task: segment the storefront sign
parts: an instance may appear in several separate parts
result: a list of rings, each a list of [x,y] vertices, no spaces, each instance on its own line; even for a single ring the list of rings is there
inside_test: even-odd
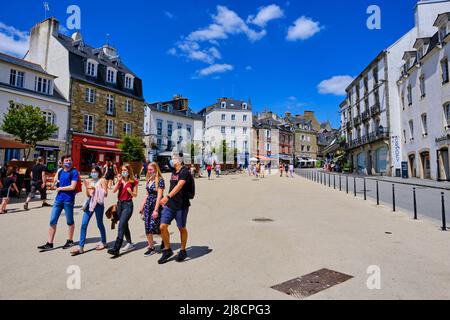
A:
[[[391,137],[392,157],[392,165],[394,169],[401,169],[401,146],[400,137],[398,136],[393,136]]]

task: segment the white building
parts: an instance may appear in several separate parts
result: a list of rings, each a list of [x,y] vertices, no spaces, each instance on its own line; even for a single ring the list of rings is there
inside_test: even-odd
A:
[[[22,105],[30,105],[40,108],[45,119],[49,122],[58,126],[59,130],[47,141],[40,142],[31,154],[32,159],[43,156],[50,170],[56,168],[58,158],[68,151],[68,146],[67,136],[68,132],[69,102],[65,100],[55,87],[54,84],[56,77],[48,73],[39,65],[1,53],[0,54],[0,117],[1,121],[7,112],[11,101],[18,107]],[[3,164],[14,158],[21,159],[23,155],[20,150],[14,149],[0,150],[0,163]],[[7,137],[6,133],[0,131],[0,135]]]
[[[203,129],[203,120],[201,116],[193,112],[188,105],[188,99],[176,95],[173,100],[165,102],[159,102],[148,104],[145,112],[144,127],[144,141],[147,147],[147,157],[150,161],[154,161],[158,157],[170,157],[174,152],[178,153],[183,152],[184,154],[191,155],[192,145],[194,145],[194,163],[201,164]],[[185,161],[189,162],[190,157],[186,156]]]
[[[212,105],[203,109],[200,113],[204,119],[204,157],[207,162],[217,161],[218,162],[223,162],[223,155],[214,154],[214,151],[222,150],[223,141],[225,141],[228,150],[232,150],[237,149],[237,160],[232,153],[227,153],[226,164],[234,164],[236,160],[238,164],[244,165],[249,164],[252,139],[252,104],[249,102],[227,98],[220,98]]]
[[[354,172],[371,175],[382,174],[401,176],[402,152],[401,98],[397,86],[397,80],[401,77],[404,53],[412,48],[418,37],[431,37],[435,32],[431,26],[439,13],[450,11],[450,1],[427,0],[429,1],[418,1],[415,10],[415,26],[391,46],[381,52],[352,83],[347,89],[347,101],[340,106],[342,116],[342,132],[347,137],[348,150],[352,160]]]
[[[446,7],[441,14],[429,15],[427,33],[419,34],[415,43],[404,55],[404,65],[402,69],[402,75],[398,83],[398,89],[401,99],[401,115],[403,154],[404,161],[407,161],[409,177],[416,177],[424,179],[443,180],[450,180],[449,150],[450,144],[450,97],[449,68],[450,48],[448,44],[450,40],[450,1],[445,1]]]

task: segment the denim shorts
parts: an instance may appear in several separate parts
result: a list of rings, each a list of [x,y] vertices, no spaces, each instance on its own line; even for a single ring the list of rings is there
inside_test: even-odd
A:
[[[55,200],[53,206],[51,213],[50,224],[50,226],[56,226],[58,222],[60,216],[63,210],[64,210],[66,218],[67,223],[68,227],[74,225],[74,213],[73,215],[74,207],[74,203],[72,202],[67,202]]]
[[[187,222],[187,218],[189,210],[189,208],[184,209],[180,210],[174,210],[166,206],[166,207],[163,208],[161,215],[161,224],[163,224],[170,225],[173,220],[175,219],[177,223],[177,227],[180,228],[186,228]]]

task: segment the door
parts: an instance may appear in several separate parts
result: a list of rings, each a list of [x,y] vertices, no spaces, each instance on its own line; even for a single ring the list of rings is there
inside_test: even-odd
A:
[[[449,150],[446,148],[444,148],[438,151],[438,160],[439,158],[438,165],[439,179],[441,180],[445,180],[449,181],[450,179],[450,174],[449,169],[450,171],[449,164]]]
[[[421,154],[422,160],[423,178],[426,179],[431,179],[431,169],[430,156],[429,152],[424,152]]]
[[[415,155],[410,155],[409,158],[410,176],[413,178],[417,177],[416,159]]]

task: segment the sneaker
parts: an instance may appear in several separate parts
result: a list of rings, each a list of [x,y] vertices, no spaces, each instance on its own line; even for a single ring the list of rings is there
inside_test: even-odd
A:
[[[24,210],[28,211],[29,209],[28,203],[25,203],[24,206]]]
[[[51,207],[53,206],[47,203],[45,201],[42,205],[42,207]]]
[[[120,255],[119,251],[112,249],[110,249],[106,252],[108,252],[108,254],[113,255],[111,256],[118,257]]]
[[[164,251],[165,247],[164,242],[162,241],[160,246],[159,253],[162,253]]]
[[[162,257],[158,260],[158,264],[163,264],[167,263],[170,258],[171,257],[173,256],[173,252],[172,249],[165,249],[162,253]]]
[[[155,253],[155,249],[153,248],[148,248],[147,252],[143,255],[146,257],[149,257],[153,255]]]
[[[67,240],[66,244],[61,248],[65,250],[70,248],[74,246],[74,242],[71,240]]]
[[[123,252],[127,252],[135,250],[135,245],[131,243],[128,243],[122,250]]]
[[[39,250],[46,251],[53,249],[53,244],[47,242],[45,245],[41,246],[38,247]]]
[[[187,255],[186,250],[180,250],[176,259],[177,262],[183,262],[187,257]]]

